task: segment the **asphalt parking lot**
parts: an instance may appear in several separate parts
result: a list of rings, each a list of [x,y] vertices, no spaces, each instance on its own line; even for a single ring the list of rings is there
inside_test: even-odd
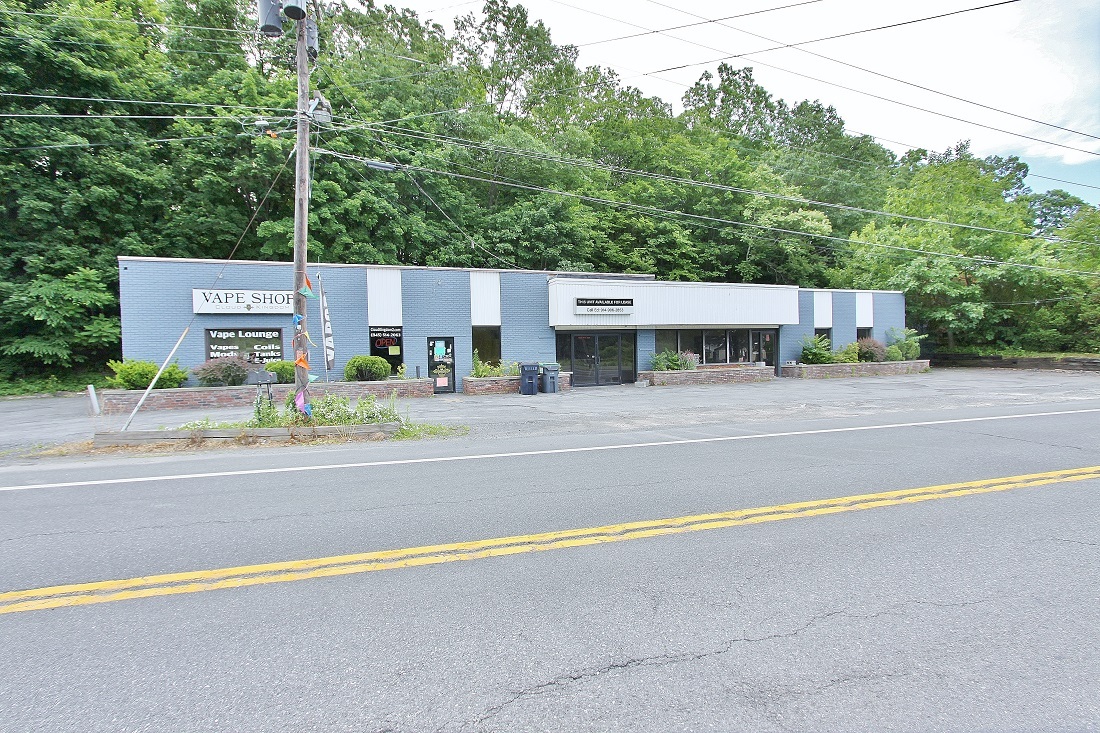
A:
[[[916,375],[815,380],[779,379],[766,383],[672,387],[623,386],[577,389],[558,394],[465,396],[460,394],[397,401],[399,410],[416,422],[469,426],[471,437],[485,439],[532,435],[615,432],[634,429],[681,428],[735,421],[751,424],[783,419],[820,419],[882,415],[916,408],[937,416],[960,408],[1018,406],[1042,403],[1067,403],[1100,398],[1100,372],[949,368]],[[2,399],[0,403],[0,464],[48,459],[35,455],[51,447],[90,441],[96,431],[120,429],[126,415],[93,416],[87,394]],[[142,411],[134,418],[132,429],[170,428],[204,418],[222,421],[247,419],[251,408]]]

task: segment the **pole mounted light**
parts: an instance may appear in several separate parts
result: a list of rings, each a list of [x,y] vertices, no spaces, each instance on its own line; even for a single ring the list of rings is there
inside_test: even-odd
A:
[[[258,0],[259,26],[260,32],[269,37],[282,36],[282,15],[296,22],[297,107],[296,168],[294,226],[294,274],[293,278],[294,334],[292,338],[295,365],[295,404],[298,410],[308,415],[312,412],[309,394],[309,339],[307,325],[307,296],[312,294],[306,274],[307,256],[309,176],[309,125],[312,117],[320,124],[331,122],[331,107],[318,92],[311,103],[309,91],[309,60],[316,57],[319,50],[317,22],[307,17],[307,0]]]

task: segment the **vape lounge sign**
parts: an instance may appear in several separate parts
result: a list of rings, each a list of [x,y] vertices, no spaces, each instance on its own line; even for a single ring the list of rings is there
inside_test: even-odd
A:
[[[634,313],[634,298],[588,298],[576,297],[574,301],[574,313],[581,315],[628,315]]]
[[[238,357],[256,365],[284,359],[283,345],[282,329],[226,328],[205,330],[205,344],[207,359]]]
[[[227,313],[248,313],[293,314],[293,291],[193,289],[193,313],[198,314]]]

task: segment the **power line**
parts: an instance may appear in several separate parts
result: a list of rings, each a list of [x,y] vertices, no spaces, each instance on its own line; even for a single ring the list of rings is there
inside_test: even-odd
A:
[[[75,148],[120,147],[149,144],[196,141],[200,140],[223,139],[231,137],[237,137],[252,136],[246,133],[238,133],[232,136],[226,135],[210,135],[173,138],[165,138],[108,142],[88,143],[49,144],[17,147],[6,147],[0,149],[5,152]]]
[[[670,31],[710,24],[719,24],[723,21],[782,10],[823,1],[821,0],[804,0],[803,2],[737,14],[716,19],[705,19],[699,22],[678,25],[656,30],[646,30],[640,33],[631,34],[608,39],[577,44],[579,48],[641,37],[656,34],[663,34]],[[567,6],[577,9],[576,6],[569,5]],[[557,4],[568,5],[561,2]],[[700,18],[704,16],[694,16]]]
[[[120,44],[80,41],[74,41],[33,37],[17,35],[0,35],[0,39],[9,39],[27,42],[37,42],[87,47],[95,47],[112,48],[122,50],[131,50],[126,46]],[[232,57],[242,57],[241,53],[234,53],[173,48],[169,47],[165,48],[154,45],[149,48],[143,50],[150,51],[154,50],[163,53],[190,53],[204,55]]]
[[[939,252],[857,240],[829,235],[810,233],[684,212],[678,212],[645,205],[612,200],[537,186],[519,184],[447,171],[443,171],[417,166],[405,165],[411,170],[482,182],[559,195],[579,200],[642,211],[670,214],[693,219],[805,237],[813,237],[850,244],[910,252],[921,255],[969,261],[988,266],[1001,266],[1091,277],[1100,277],[1100,272],[1075,270],[1022,263],[1008,262],[988,257]],[[316,152],[364,164],[371,163],[368,159],[325,149],[317,149]]]
[[[1100,140],[1099,136],[1065,127],[1015,113],[968,99],[896,77],[800,47],[795,47],[797,51],[882,78],[919,89],[924,91],[1002,114],[1067,132]],[[730,29],[773,43],[783,43],[776,39],[729,25],[720,21],[724,19],[717,21],[709,21]],[[651,3],[693,17],[700,18],[704,17],[678,7],[656,0],[645,0]],[[745,56],[751,56],[759,52],[749,52]],[[779,70],[794,73],[784,69]]]
[[[0,13],[32,17],[44,17],[65,20],[75,20],[134,25],[146,27],[166,28],[233,33],[245,35],[260,36],[259,30],[252,30],[172,24],[154,21],[141,21],[134,19],[104,18],[89,16],[68,15],[38,12],[22,11],[0,8]]]
[[[940,112],[913,104],[893,99],[888,97],[838,83],[829,81],[802,73],[764,62],[754,58],[752,61],[756,64],[820,83],[835,87],[883,101],[948,119],[1005,134],[1053,146],[1093,155],[1100,156],[1099,152],[1055,142],[1032,136],[977,122],[949,114]],[[583,8],[558,0],[551,0],[551,2],[601,17],[633,27],[642,28],[648,33],[657,33],[668,36],[670,38],[698,47],[723,53],[729,52],[684,38],[666,33],[662,30],[651,30],[637,24],[594,11]],[[818,56],[830,60],[834,59],[803,49],[797,47],[803,44],[783,44],[758,51],[745,52],[724,57],[728,59],[747,57],[751,57],[761,53],[782,49],[791,48]],[[1096,139],[1100,139],[1100,137],[1095,136],[1087,133],[1083,133],[1059,126],[1025,117],[1022,117],[1022,119],[1088,137],[1092,137]],[[701,64],[688,64],[684,65],[641,74],[641,76],[653,76],[658,73],[695,66]],[[689,89],[693,88],[693,85],[686,84],[662,77],[656,77],[664,81]],[[1020,117],[1019,115],[1015,115],[986,105],[979,105],[978,106],[1013,116]],[[775,43],[780,43],[779,41],[762,36],[758,34],[741,31],[760,38],[771,41]],[[880,30],[885,28],[895,27],[891,25],[877,28],[854,32],[852,34],[858,33],[868,32],[872,30]],[[869,72],[888,78],[895,81],[902,81],[876,72]],[[719,24],[724,27],[740,31],[738,28],[721,23]],[[919,85],[912,85],[928,91],[935,91]],[[968,11],[956,11],[945,15],[950,15],[962,12],[970,12]],[[956,99],[962,99],[951,95],[943,94],[946,96]],[[917,22],[920,21],[907,21],[899,25]],[[854,68],[865,69],[848,64],[844,64]],[[1008,2],[1017,2],[1020,0],[1005,0]],[[686,13],[694,17],[701,17],[691,13]],[[970,10],[979,9],[993,6],[984,6],[981,8],[974,8]],[[834,37],[840,37],[851,34],[842,34]],[[939,18],[945,16],[932,16],[932,18]],[[812,43],[817,41],[807,41],[802,43]],[[1004,2],[996,4],[1006,4]],[[714,63],[712,62],[702,62],[705,63]]]
[[[465,147],[490,151],[577,167],[602,170],[613,173],[625,174],[693,186],[697,186],[734,193],[763,197],[795,203],[887,217],[911,221],[978,231],[1037,239],[1052,242],[1086,244],[1096,246],[1100,243],[1066,239],[947,221],[931,218],[911,216],[897,213],[819,201],[805,198],[696,180],[617,166],[611,166],[581,159],[569,158],[533,151],[526,151],[462,139],[394,128],[386,128],[387,133],[424,140],[440,140]]]
[[[214,108],[244,110],[255,110],[289,112],[296,112],[292,109],[284,108],[206,103],[197,103],[145,100],[51,95],[23,93],[0,92],[0,97],[24,98],[48,100],[80,101],[106,103],[140,104],[162,106],[170,106],[204,108]]]

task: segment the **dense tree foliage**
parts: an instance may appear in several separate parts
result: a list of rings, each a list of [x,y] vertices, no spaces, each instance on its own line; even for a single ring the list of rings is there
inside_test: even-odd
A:
[[[334,105],[336,120],[314,132],[313,146],[345,156],[406,163],[408,171],[381,173],[347,157],[315,153],[310,218],[311,258],[320,261],[639,272],[675,279],[901,289],[907,293],[912,321],[942,347],[987,344],[1045,350],[1100,349],[1100,300],[1093,273],[1100,269],[1100,212],[1063,191],[1034,194],[1022,185],[1027,165],[1015,158],[976,159],[965,144],[941,154],[916,149],[899,158],[869,137],[848,133],[838,111],[818,101],[784,102],[756,83],[751,69],[721,65],[684,94],[682,114],[626,85],[609,69],[577,67],[577,49],[553,44],[550,30],[505,0],[487,0],[481,14],[459,18],[453,38],[409,12],[367,3],[330,6],[321,22],[322,50],[311,80]],[[291,257],[295,88],[292,32],[277,40],[259,37],[244,0],[0,0],[0,145],[0,337],[7,376],[104,362],[118,350],[117,255],[287,260]]]

